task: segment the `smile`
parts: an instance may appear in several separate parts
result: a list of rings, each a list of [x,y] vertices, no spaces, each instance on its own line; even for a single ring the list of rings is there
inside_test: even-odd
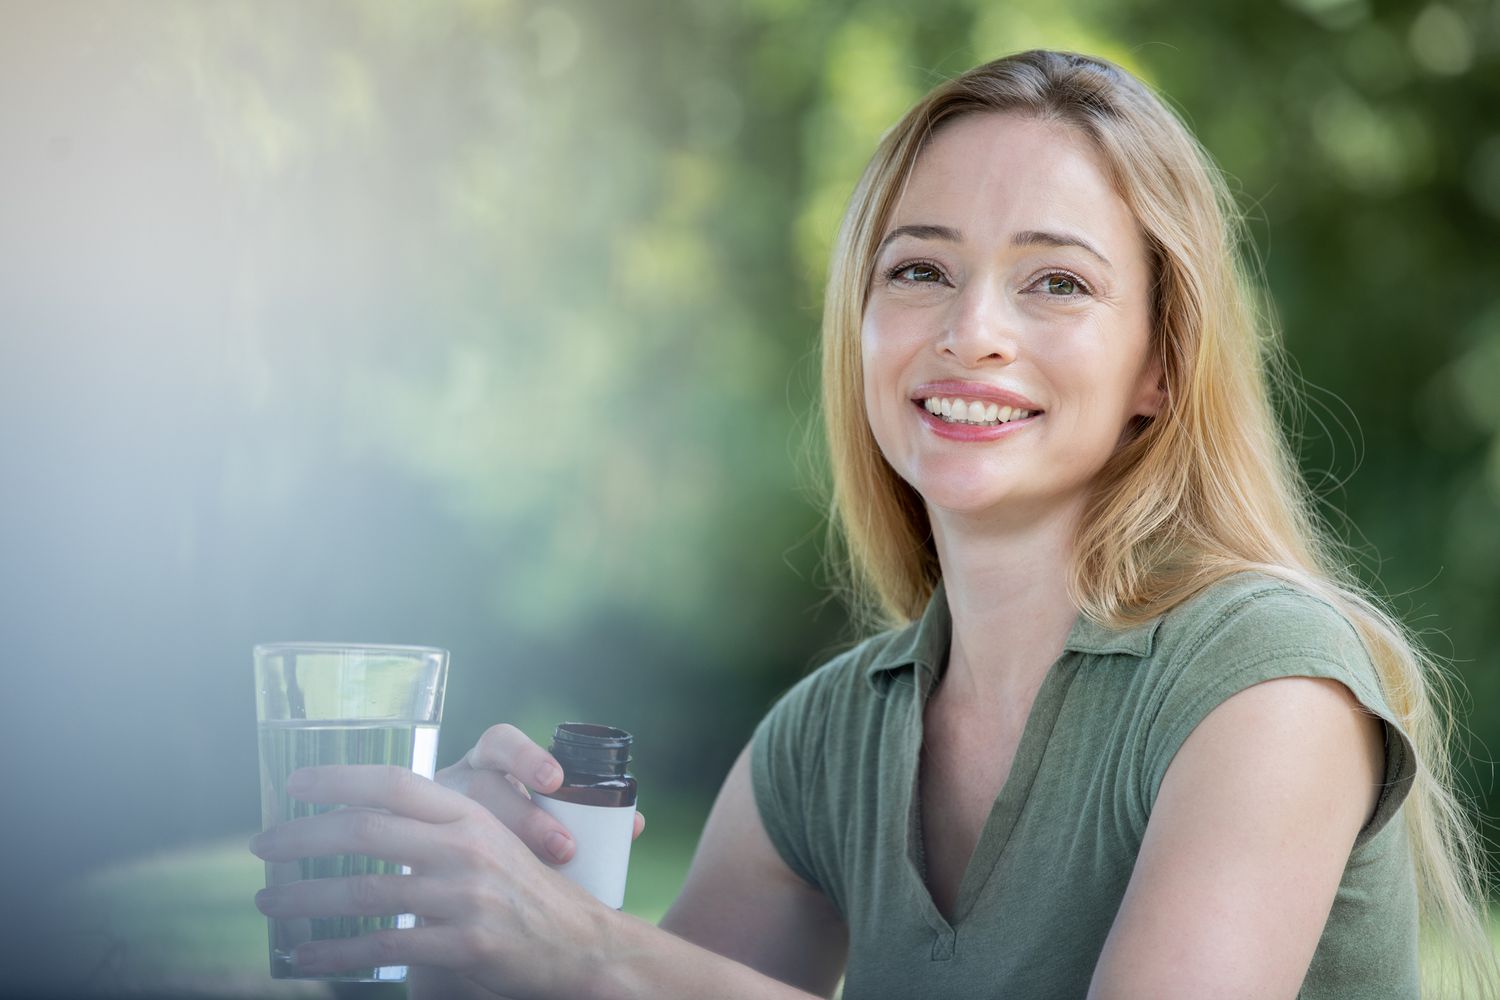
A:
[[[1033,415],[1034,411],[978,401],[967,401],[960,398],[930,397],[919,402],[930,413],[947,423],[980,426],[996,426],[1016,420],[1023,420]]]

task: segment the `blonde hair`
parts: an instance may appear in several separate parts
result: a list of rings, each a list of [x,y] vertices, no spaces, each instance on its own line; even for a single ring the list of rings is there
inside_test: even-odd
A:
[[[822,328],[822,409],[832,475],[829,509],[833,551],[856,613],[887,626],[918,618],[939,580],[940,568],[923,500],[885,461],[867,423],[858,337],[878,244],[915,161],[936,129],[962,115],[1002,111],[1069,125],[1088,136],[1146,236],[1153,276],[1152,347],[1161,361],[1166,398],[1161,416],[1133,418],[1124,442],[1096,477],[1081,523],[1068,587],[1084,615],[1119,628],[1155,617],[1226,576],[1248,569],[1276,575],[1319,595],[1341,610],[1357,630],[1378,671],[1387,700],[1415,744],[1419,773],[1403,809],[1416,873],[1422,924],[1447,938],[1442,968],[1468,998],[1500,995],[1500,967],[1488,942],[1482,850],[1456,786],[1447,747],[1453,731],[1440,664],[1338,558],[1343,547],[1317,517],[1314,499],[1274,418],[1269,389],[1285,375],[1270,305],[1241,262],[1242,219],[1218,169],[1177,116],[1141,82],[1111,62],[1067,52],[1031,50],[985,64],[935,88],[885,134],[851,196],[832,254]]]

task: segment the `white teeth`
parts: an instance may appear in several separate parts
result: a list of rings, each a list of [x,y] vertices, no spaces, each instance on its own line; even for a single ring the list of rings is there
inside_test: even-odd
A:
[[[929,397],[923,401],[924,407],[932,414],[942,416],[946,421],[992,426],[1011,421],[1029,418],[1036,412],[1022,409],[954,398]]]

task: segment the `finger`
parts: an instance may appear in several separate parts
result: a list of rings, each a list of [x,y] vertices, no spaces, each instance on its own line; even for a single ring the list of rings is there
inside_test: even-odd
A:
[[[469,911],[462,894],[449,882],[417,875],[366,875],[341,878],[321,878],[299,881],[264,889],[255,896],[255,904],[262,913],[276,918],[342,916],[391,916],[410,913],[431,919],[449,919]]]
[[[287,822],[266,830],[251,840],[250,851],[266,861],[276,862],[344,854],[362,854],[413,867],[426,867],[456,854],[456,848],[444,827],[383,811],[359,808],[345,808]]]
[[[468,795],[486,808],[508,828],[538,857],[548,863],[563,863],[571,859],[576,851],[576,845],[570,832],[565,825],[545,812],[513,787],[508,780],[510,776],[493,771],[481,771],[473,773]]]
[[[466,760],[461,759],[448,767],[439,769],[435,772],[434,781],[443,786],[454,790],[461,794],[467,795],[470,780],[476,772],[468,766]]]
[[[490,778],[499,777],[522,799],[531,799],[531,791],[511,774],[488,769],[475,770],[468,765],[466,761],[461,760],[450,767],[437,771],[434,780],[445,787],[450,788],[485,805],[484,790]],[[480,794],[476,794],[473,785],[479,781]]]
[[[473,804],[463,795],[439,785],[407,768],[390,765],[326,765],[302,768],[292,773],[285,786],[288,793],[299,800],[317,803],[373,807],[432,823],[447,823],[472,815]]]
[[[554,790],[562,784],[563,772],[555,758],[544,750],[513,725],[500,724],[487,729],[464,759],[472,768],[494,770],[511,773],[531,788],[546,792]]]
[[[380,931],[349,938],[303,943],[294,950],[293,959],[301,973],[324,974],[366,968],[418,964],[460,969],[473,964],[479,956],[469,953],[467,939],[452,925],[428,925],[405,929]]]
[[[632,839],[639,837],[643,831],[645,826],[645,819],[643,814],[637,811],[634,818],[634,825]]]

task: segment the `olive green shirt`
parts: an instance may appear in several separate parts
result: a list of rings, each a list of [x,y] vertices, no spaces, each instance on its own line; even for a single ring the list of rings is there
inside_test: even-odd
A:
[[[1200,720],[1230,696],[1262,680],[1291,675],[1338,679],[1385,725],[1385,778],[1374,816],[1355,840],[1329,916],[1298,996],[1302,1000],[1378,1000],[1419,996],[1417,891],[1404,821],[1397,813],[1417,768],[1412,744],[1385,701],[1375,669],[1350,623],[1329,604],[1270,576],[1240,572],[1145,625],[1113,632],[1080,615],[1030,709],[1008,778],[994,803],[961,881],[952,924],[937,911],[923,879],[918,779],[924,702],[946,668],[952,624],[941,585],[918,623],[873,637],[816,670],[783,695],[757,727],[752,742],[752,787],[765,828],[786,865],[835,903],[851,932],[845,998],[995,998],[999,1000],[1083,999],[1126,888],[1162,781],[1173,756]]]

